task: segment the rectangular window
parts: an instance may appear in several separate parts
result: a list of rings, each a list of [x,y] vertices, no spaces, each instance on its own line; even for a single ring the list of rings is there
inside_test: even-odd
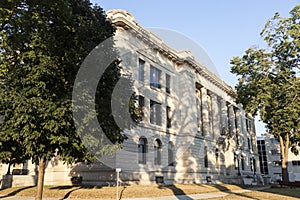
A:
[[[204,152],[204,167],[207,168],[208,168],[208,151],[206,146],[205,145]]]
[[[215,152],[216,164],[216,168],[219,168],[220,167],[219,160],[219,149],[216,149]]]
[[[250,140],[251,139],[247,138],[248,148],[250,151],[251,147]]]
[[[280,154],[280,150],[278,149],[272,149],[271,152],[272,155],[279,155]]]
[[[292,163],[293,166],[300,166],[300,160],[293,160]]]
[[[270,138],[270,143],[273,144],[278,144],[279,142],[277,138]]]
[[[153,124],[161,126],[161,104],[156,102],[152,100],[150,100],[150,123]]]
[[[167,125],[167,128],[171,128],[171,109],[168,105],[166,108]]]
[[[241,166],[242,170],[245,170],[245,160],[243,156],[241,158]]]
[[[273,161],[273,166],[276,167],[280,167],[281,165],[281,161]]]
[[[236,171],[239,167],[239,165],[238,154],[237,156],[234,152],[234,167]]]
[[[170,75],[166,74],[166,93],[170,94],[170,83],[171,85],[170,81],[171,83],[171,79]]]
[[[139,66],[138,71],[139,69],[138,74],[138,80],[144,82],[144,76],[145,72],[144,74],[145,68],[144,70],[145,66],[145,61],[144,61],[140,59],[139,60]]]
[[[144,96],[139,95],[138,98],[138,102],[139,108],[143,117],[144,117],[145,102],[145,100]]]
[[[161,75],[161,71],[158,69],[152,66],[150,66],[150,84],[151,88],[155,88],[160,89],[161,87],[160,83]]]

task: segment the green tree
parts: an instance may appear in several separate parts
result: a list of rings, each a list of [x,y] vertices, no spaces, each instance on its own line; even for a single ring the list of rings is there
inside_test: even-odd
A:
[[[8,164],[7,175],[10,175],[11,167],[14,164],[19,164],[23,163],[30,158],[25,154],[25,150],[24,148],[20,148],[20,144],[19,142],[12,139],[10,135],[2,135],[1,133],[0,150],[0,163],[3,163]]]
[[[290,16],[286,18],[282,18],[277,12],[272,19],[267,22],[261,34],[267,44],[267,48],[255,49],[249,48],[242,57],[234,57],[231,61],[231,72],[237,75],[239,78],[236,88],[238,95],[237,100],[241,103],[247,111],[255,115],[259,112],[262,120],[266,125],[268,132],[280,140],[280,146],[282,162],[282,169],[283,181],[289,181],[287,168],[288,154],[290,148],[293,153],[298,154],[300,143],[300,79],[299,75],[300,69],[300,6],[297,6],[290,11]]]
[[[42,199],[43,182],[46,161],[52,158],[56,151],[66,163],[71,163],[83,161],[93,161],[94,157],[83,144],[81,138],[76,132],[72,109],[72,92],[76,75],[86,56],[100,43],[114,35],[114,28],[99,6],[92,6],[88,0],[3,0],[0,3],[0,53],[0,114],[4,119],[0,127],[0,149],[6,149],[6,153],[0,154],[2,162],[12,155],[21,159],[31,158],[38,166],[38,187],[36,199]],[[109,104],[113,88],[120,76],[119,60],[114,60],[100,80],[97,95],[104,98],[96,102],[98,120],[112,144],[120,144],[127,138],[121,134],[122,130],[114,122]],[[15,152],[15,148],[6,148],[13,143],[19,147],[19,151],[24,153],[24,157],[19,157],[19,153]],[[112,40],[111,46],[106,55],[115,57],[117,53],[114,49]],[[131,109],[134,116],[137,112]],[[132,107],[135,101],[130,101]],[[137,121],[139,117],[132,117]]]

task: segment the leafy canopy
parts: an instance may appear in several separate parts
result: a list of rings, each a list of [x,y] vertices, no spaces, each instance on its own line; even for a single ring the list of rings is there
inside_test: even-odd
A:
[[[0,150],[5,149],[11,153],[15,149],[7,149],[9,145],[15,144],[30,158],[37,164],[39,159],[50,159],[57,150],[64,160],[69,163],[76,161],[91,160],[92,156],[86,149],[76,131],[72,114],[72,91],[77,72],[86,56],[99,44],[106,39],[112,37],[115,31],[110,21],[108,21],[102,9],[98,6],[92,6],[88,0],[1,0],[0,5],[0,113],[4,119],[0,127]],[[120,134],[121,130],[113,121],[109,104],[111,99],[104,99],[99,102],[105,105],[98,110],[99,119],[103,119],[103,124],[110,140],[114,143],[121,143],[126,138]],[[104,76],[99,82],[100,88],[98,92],[99,96],[110,97],[113,89],[120,76],[119,60],[115,60],[111,65]],[[116,55],[112,42],[107,54]],[[0,160],[5,161],[8,155],[0,153]],[[19,157],[20,153],[13,157]]]
[[[267,44],[267,48],[255,49],[249,48],[242,57],[234,57],[231,61],[231,72],[237,75],[239,78],[236,88],[238,95],[238,101],[243,104],[245,109],[255,115],[260,111],[261,119],[266,124],[268,131],[276,137],[286,138],[287,134],[289,138],[289,145],[294,153],[298,153],[296,146],[299,145],[300,139],[300,66],[300,6],[297,6],[290,11],[290,16],[286,18],[282,18],[278,13],[270,20],[266,24],[261,34]]]

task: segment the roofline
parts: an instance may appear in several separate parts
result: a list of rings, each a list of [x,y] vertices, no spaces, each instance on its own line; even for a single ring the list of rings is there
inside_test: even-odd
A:
[[[155,49],[164,55],[177,64],[182,64],[186,63],[195,69],[197,73],[198,73],[207,79],[218,87],[223,90],[228,94],[236,98],[237,95],[234,89],[221,79],[213,73],[207,69],[207,67],[197,61],[190,52],[186,50],[184,56],[182,55],[182,51],[178,51],[174,49],[169,46],[160,38],[155,34],[148,30],[147,30],[140,25],[128,11],[118,9],[116,10],[110,10],[106,12],[107,15],[112,22],[116,27],[121,27],[125,30],[130,30],[139,38],[143,41],[151,45]]]

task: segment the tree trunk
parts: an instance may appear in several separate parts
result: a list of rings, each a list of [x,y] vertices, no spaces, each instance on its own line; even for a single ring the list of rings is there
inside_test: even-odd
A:
[[[8,169],[6,174],[9,175],[10,175],[11,166],[11,162],[9,162],[8,165]]]
[[[287,163],[288,163],[289,144],[289,136],[290,135],[286,134],[285,142],[282,137],[282,136],[279,137],[281,153],[282,169],[282,181],[285,182],[289,182],[288,167]]]
[[[45,160],[42,158],[39,159],[38,176],[37,191],[35,200],[42,200],[43,189],[44,183],[45,166]]]

